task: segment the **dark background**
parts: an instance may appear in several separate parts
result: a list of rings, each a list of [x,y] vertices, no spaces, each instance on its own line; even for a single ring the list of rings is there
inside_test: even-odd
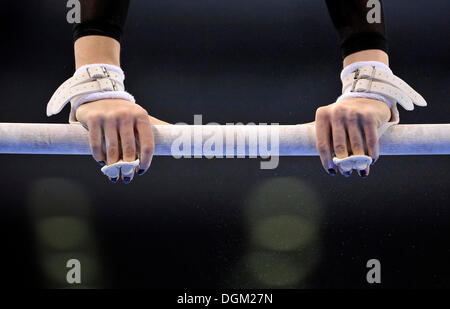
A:
[[[151,170],[130,185],[110,184],[100,173],[97,165],[90,157],[1,155],[0,162],[2,172],[0,210],[0,262],[2,283],[12,287],[71,287],[65,282],[66,260],[77,257],[82,263],[83,287],[310,287],[314,288],[373,287],[366,282],[366,262],[373,258],[380,259],[382,268],[382,287],[450,287],[450,264],[449,156],[381,157],[368,179],[331,177],[324,173],[317,158],[282,158],[276,170],[260,170],[257,159],[191,159],[155,158]],[[324,1],[286,0],[206,1],[144,0],[132,2],[123,44],[122,63],[127,75],[127,88],[151,114],[166,121],[192,123],[194,114],[202,114],[205,122],[273,122],[292,124],[312,121],[317,107],[331,103],[339,95],[341,62],[337,36],[329,18]],[[45,116],[45,106],[53,92],[74,70],[71,28],[66,21],[65,1],[4,1],[1,6],[1,86],[0,122],[67,122],[68,110],[50,119]],[[392,70],[424,95],[430,106],[410,112],[401,111],[402,123],[449,123],[449,2],[440,0],[420,1],[402,1],[385,2]]]

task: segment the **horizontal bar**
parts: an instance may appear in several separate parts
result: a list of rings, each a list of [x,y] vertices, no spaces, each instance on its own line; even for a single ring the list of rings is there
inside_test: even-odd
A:
[[[174,149],[178,150],[183,148],[185,156],[218,154],[223,155],[254,155],[256,146],[257,155],[268,154],[276,155],[275,151],[278,145],[278,156],[310,156],[317,155],[315,144],[315,130],[314,125],[303,125],[259,126],[251,125],[224,126],[216,125],[193,126],[185,125],[155,125],[153,129],[155,138],[155,155],[163,156],[174,155]],[[87,155],[91,154],[88,138],[87,130],[78,124],[50,124],[0,123],[0,154],[48,154]],[[390,129],[380,140],[381,154],[386,155],[450,155],[450,124],[421,124],[419,125],[397,125]],[[184,143],[182,148],[177,146],[180,142],[181,135],[191,140],[191,144]],[[269,136],[267,145],[258,138],[255,146],[255,134],[260,138]],[[210,147],[214,136],[216,147]],[[270,150],[265,152],[264,147]]]

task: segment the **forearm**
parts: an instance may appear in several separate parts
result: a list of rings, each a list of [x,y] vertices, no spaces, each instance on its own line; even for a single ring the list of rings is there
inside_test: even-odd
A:
[[[102,63],[120,66],[120,43],[116,40],[112,38],[104,36],[98,36],[92,35],[82,37],[77,40],[74,45],[75,61],[77,69],[82,66],[87,64],[98,63]]]
[[[126,20],[130,0],[80,0],[81,6],[82,18],[81,23],[75,25],[73,29],[75,59],[77,68],[87,64],[98,63],[105,63],[120,66],[120,42]]]
[[[368,5],[368,0],[326,0],[328,9],[335,28],[339,35],[342,55],[344,59],[351,56],[347,61],[360,58],[367,59],[367,57],[377,61],[382,60],[387,61],[386,55],[381,52],[386,53],[388,49],[387,44],[387,39],[385,27],[385,20],[382,6],[379,7],[378,14],[380,18],[378,22],[373,22],[368,20],[368,16],[372,10]],[[367,52],[371,50],[378,50],[378,52]],[[363,51],[363,56],[358,53]],[[380,0],[380,5],[383,2]]]

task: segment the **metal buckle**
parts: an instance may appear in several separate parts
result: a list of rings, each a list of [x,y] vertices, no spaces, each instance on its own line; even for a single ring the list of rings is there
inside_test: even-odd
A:
[[[351,91],[349,92],[355,92],[356,85],[359,80],[360,69],[358,69],[353,73],[355,73],[353,82]]]
[[[372,70],[371,77],[369,81],[369,85],[365,92],[370,92],[371,90],[372,85],[374,77],[375,77],[376,69],[376,67],[374,66],[372,66]]]
[[[102,92],[103,91],[117,91],[118,89],[115,81],[109,78],[100,78],[102,79],[97,79],[97,81]]]
[[[360,69],[357,69],[355,72],[354,78],[351,91],[349,92],[355,92],[356,86],[358,82],[361,78],[360,77]],[[367,89],[364,90],[364,92],[371,92],[372,83],[376,73],[376,67],[374,66],[372,66],[372,71],[371,76],[369,79],[369,84],[367,88]]]
[[[110,79],[111,82],[113,87],[113,90],[116,91],[118,90],[116,82],[114,80]]]
[[[107,67],[101,66],[101,68],[104,74],[104,76],[109,78],[110,76],[109,71],[105,68]]]
[[[105,78],[109,78],[110,76],[108,70],[103,66],[99,66],[95,67],[87,68],[86,70],[88,74],[90,79],[96,79]],[[96,68],[100,68],[101,70],[101,74],[100,74],[97,72],[90,72],[92,71],[90,70]]]

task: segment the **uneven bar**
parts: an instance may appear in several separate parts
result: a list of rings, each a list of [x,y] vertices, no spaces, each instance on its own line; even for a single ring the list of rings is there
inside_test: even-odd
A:
[[[202,126],[176,125],[157,125],[153,127],[155,138],[155,155],[164,156],[173,155],[173,145],[177,143],[181,135],[192,138],[192,144],[185,154],[192,155],[210,155],[219,151],[224,155],[229,154],[230,149],[234,154],[247,155],[252,155],[253,136],[278,136],[277,139],[269,138],[266,146],[269,150],[278,144],[278,156],[312,156],[317,155],[315,144],[315,125],[249,126],[245,125],[237,126],[206,125]],[[0,123],[0,154],[48,154],[71,155],[89,155],[90,151],[87,130],[78,124],[43,124],[21,123]],[[420,124],[418,125],[398,125],[390,129],[380,140],[382,155],[450,155],[450,124]],[[209,151],[212,136],[216,136],[216,145],[214,151]],[[261,151],[258,143],[257,148],[258,155],[268,152]]]

